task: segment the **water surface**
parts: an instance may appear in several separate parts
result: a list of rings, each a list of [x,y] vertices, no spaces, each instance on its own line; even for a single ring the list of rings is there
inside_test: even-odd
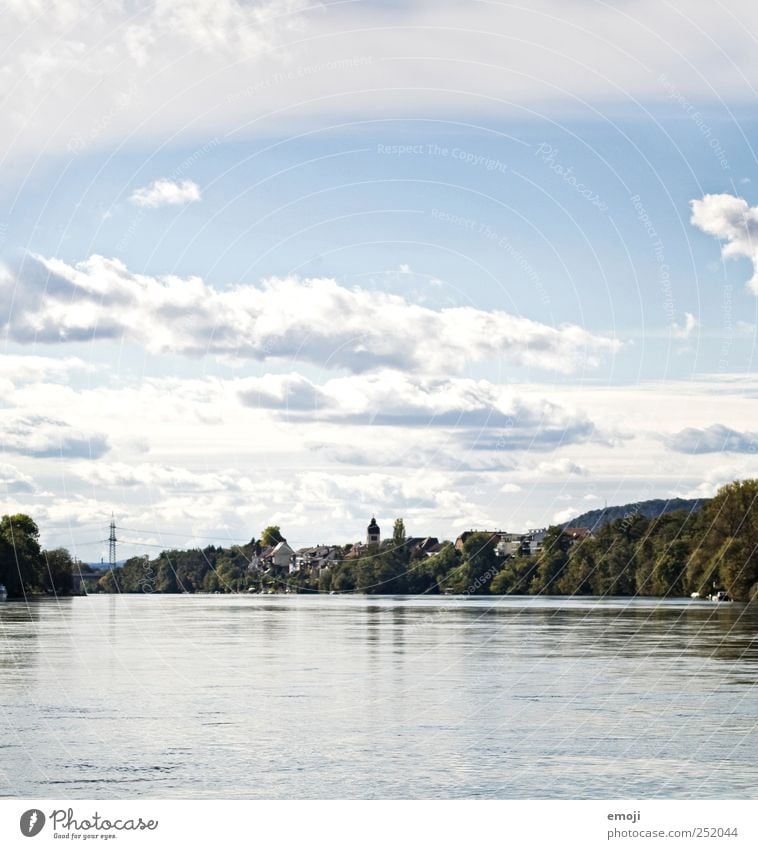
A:
[[[214,798],[755,798],[758,780],[758,609],[681,600],[318,596],[105,596],[0,604],[0,796],[72,798],[199,797]]]

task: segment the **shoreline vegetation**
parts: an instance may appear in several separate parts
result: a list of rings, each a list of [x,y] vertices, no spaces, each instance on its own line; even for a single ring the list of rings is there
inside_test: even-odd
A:
[[[305,565],[293,571],[259,561],[261,545],[270,546],[285,540],[277,526],[266,528],[260,539],[227,548],[210,546],[200,549],[162,551],[156,558],[133,557],[103,574],[76,560],[66,549],[41,550],[37,524],[25,513],[0,518],[0,583],[5,584],[10,599],[39,594],[69,596],[85,586],[87,592],[118,593],[320,593],[403,594],[619,596],[684,597],[696,593],[707,596],[714,587],[724,588],[735,601],[758,601],[758,520],[754,511],[758,494],[758,479],[749,479],[726,484],[698,510],[680,510],[647,518],[632,510],[577,540],[562,525],[548,528],[538,553],[517,552],[503,557],[491,532],[475,532],[462,535],[457,543],[443,542],[432,555],[408,544],[402,519],[396,520],[392,539],[363,546],[330,546],[333,555],[326,565]]]

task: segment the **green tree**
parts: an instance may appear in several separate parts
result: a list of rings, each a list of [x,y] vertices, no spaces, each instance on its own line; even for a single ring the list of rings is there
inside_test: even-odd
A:
[[[407,582],[408,592],[415,594],[438,594],[443,586],[448,575],[460,565],[460,556],[453,543],[447,542],[439,552],[429,557],[423,557],[412,562],[407,574]]]
[[[285,539],[281,533],[280,525],[270,525],[264,529],[261,535],[261,545],[265,547],[274,546]]]
[[[0,521],[0,581],[5,585],[10,597],[17,597],[43,588],[43,566],[39,541],[39,529],[33,519],[26,514],[4,515]]]
[[[394,523],[393,532],[393,546],[396,548],[401,548],[405,546],[406,540],[406,532],[404,522],[402,518],[397,518]]]
[[[499,570],[501,562],[495,551],[497,539],[488,533],[475,533],[468,537],[463,546],[462,558],[463,562],[449,574],[448,578],[445,582],[446,589],[459,594],[476,595],[486,594],[489,590],[490,583]]]
[[[495,594],[509,594],[522,595],[528,592],[537,569],[538,562],[535,556],[516,556],[508,559],[500,570],[495,575],[490,585],[490,593]]]
[[[567,566],[569,558],[569,550],[571,546],[571,540],[565,535],[561,527],[551,527],[546,534],[543,541],[542,550],[537,557],[536,566],[529,588],[530,594],[549,594],[557,592],[557,583]]]
[[[46,591],[58,595],[70,595],[73,589],[73,575],[75,566],[73,558],[67,549],[63,548],[43,551],[42,561],[44,565],[44,587]]]
[[[721,488],[704,509],[703,522],[704,533],[693,560],[699,572],[700,584],[697,588],[700,592],[709,590],[714,582],[723,585],[736,600],[758,599],[758,509],[758,479],[749,479],[731,483]]]

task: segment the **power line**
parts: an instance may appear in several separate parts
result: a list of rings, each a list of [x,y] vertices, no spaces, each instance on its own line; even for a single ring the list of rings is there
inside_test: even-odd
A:
[[[110,531],[108,539],[109,547],[109,562],[111,570],[115,569],[117,560],[116,550],[117,540],[115,519],[112,514],[110,525]]]

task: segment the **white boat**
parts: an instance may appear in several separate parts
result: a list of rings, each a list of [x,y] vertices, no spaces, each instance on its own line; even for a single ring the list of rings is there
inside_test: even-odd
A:
[[[0,601],[6,601],[8,596],[7,590],[4,584],[0,583]]]
[[[702,597],[700,593],[698,592],[692,592],[690,598],[693,599],[701,599]]]

